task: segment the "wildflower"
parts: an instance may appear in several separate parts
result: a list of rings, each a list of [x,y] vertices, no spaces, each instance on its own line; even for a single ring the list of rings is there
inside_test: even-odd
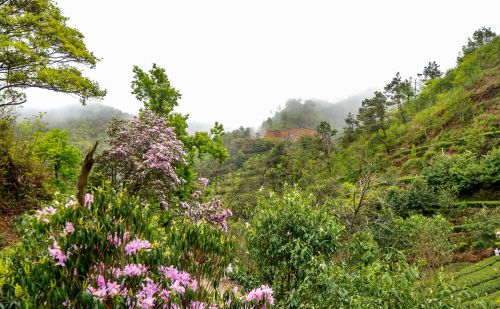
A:
[[[62,306],[65,307],[69,307],[71,304],[72,303],[68,300],[64,300],[66,301],[62,302]]]
[[[209,180],[206,178],[198,178],[198,182],[203,186],[205,187],[209,184]]]
[[[65,233],[68,234],[72,234],[70,233],[74,232],[74,228],[72,223],[70,222],[66,222],[65,227]]]
[[[67,257],[61,250],[56,241],[54,241],[54,242],[51,249],[49,246],[48,252],[49,250],[49,255],[57,261],[55,265],[58,266],[65,266],[65,262],[67,261]]]
[[[494,251],[495,252],[495,256],[500,256],[500,251],[497,247]]]
[[[141,240],[137,238],[133,240],[125,246],[125,250],[128,256],[134,254],[140,250],[144,249],[146,251],[150,251],[151,249],[151,245],[149,241],[145,240]]]
[[[65,204],[65,208],[67,208],[72,207],[77,205],[77,202],[72,200],[70,201],[69,202]]]
[[[193,309],[205,309],[206,307],[205,303],[196,301],[192,301],[190,305],[190,308]]]
[[[108,294],[112,297],[119,294],[120,292],[120,285],[115,281],[108,281],[106,286]]]
[[[194,279],[193,281],[192,279],[191,285],[191,289],[195,292],[197,291],[198,287],[198,283],[196,279]]]
[[[226,273],[231,273],[233,270],[231,263],[230,263],[226,269]]]
[[[91,205],[94,203],[94,199],[93,195],[87,193],[85,196],[84,205],[88,207],[90,210]]]
[[[42,221],[47,224],[50,222],[47,216],[51,216],[55,214],[56,213],[56,209],[52,207],[45,207],[44,209],[36,211],[36,218],[38,221]]]
[[[272,295],[273,293],[272,289],[268,286],[266,285],[262,285],[262,286],[256,289],[251,290],[247,295],[243,297],[246,301],[250,302],[254,300],[263,301],[264,301],[272,305],[274,304],[274,299]]]
[[[191,279],[190,274],[186,272],[178,271],[175,267],[171,266],[167,268],[163,267],[165,266],[159,266],[159,271],[172,282],[176,282],[177,281],[183,285],[188,285]]]
[[[141,308],[147,309],[152,308],[154,308],[155,304],[155,299],[152,297],[148,297],[144,299],[140,301],[141,302],[137,305]]]
[[[139,276],[147,272],[147,267],[146,267],[141,264],[129,264],[125,266],[122,272],[122,275],[133,276]]]

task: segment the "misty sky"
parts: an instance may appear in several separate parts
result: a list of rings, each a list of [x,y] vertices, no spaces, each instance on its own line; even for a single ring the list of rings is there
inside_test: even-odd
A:
[[[136,112],[141,105],[130,93],[131,71],[134,64],[148,70],[154,62],[164,67],[173,85],[183,94],[178,111],[191,114],[190,119],[212,123],[217,120],[232,128],[242,125],[255,127],[288,98],[316,98],[335,101],[369,88],[382,88],[398,70],[405,77],[419,73],[429,61],[435,60],[444,69],[451,68],[455,63],[457,54],[474,30],[482,26],[490,26],[494,32],[500,32],[500,0],[452,1],[365,1],[221,0],[178,1],[158,0],[58,0],[58,5],[69,19],[69,24],[83,32],[88,47],[102,60],[95,69],[87,73],[109,91],[103,103],[128,112]],[[77,100],[69,96],[38,90],[29,92],[30,104],[49,106]]]

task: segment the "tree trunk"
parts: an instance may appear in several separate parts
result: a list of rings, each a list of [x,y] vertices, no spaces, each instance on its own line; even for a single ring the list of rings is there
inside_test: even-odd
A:
[[[92,167],[95,161],[93,157],[93,156],[98,144],[98,142],[96,142],[92,148],[91,148],[86,156],[81,168],[81,170],[78,181],[78,190],[77,197],[78,201],[81,206],[84,206],[85,202],[85,191],[88,181],[88,177],[90,173]]]

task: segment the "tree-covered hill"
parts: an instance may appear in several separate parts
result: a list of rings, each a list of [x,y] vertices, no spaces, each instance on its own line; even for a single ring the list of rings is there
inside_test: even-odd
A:
[[[263,122],[259,131],[299,128],[315,128],[319,125],[321,121],[328,121],[332,127],[338,130],[342,129],[345,117],[350,113],[354,113],[361,105],[362,99],[366,97],[370,92],[367,91],[354,95],[335,103],[317,99],[304,100],[300,99],[289,99],[282,110],[281,107],[274,115]]]
[[[17,109],[18,116],[18,120],[25,118],[32,118],[42,113],[42,121],[47,123],[46,129],[58,128],[69,131],[70,142],[83,152],[84,152],[97,141],[104,143],[106,139],[106,129],[109,122],[114,118],[119,119],[128,120],[132,119],[132,115],[125,113],[115,108],[100,104],[92,103],[84,106],[75,104],[62,107],[45,109],[42,107],[37,108],[29,107],[22,107]]]

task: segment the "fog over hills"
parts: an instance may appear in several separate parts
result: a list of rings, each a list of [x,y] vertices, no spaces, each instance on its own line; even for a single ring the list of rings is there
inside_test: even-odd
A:
[[[297,99],[289,99],[286,103],[283,109],[279,108],[273,115],[263,122],[259,131],[295,128],[315,128],[322,121],[326,121],[330,123],[332,127],[341,130],[344,125],[344,120],[349,112],[355,114],[361,105],[362,100],[371,96],[373,91],[367,90],[334,103],[319,99],[311,99],[307,100]]]
[[[361,101],[371,95],[372,91],[367,90],[334,103],[329,102],[325,100],[315,98],[306,100],[298,99],[289,99],[285,104],[284,108],[278,107],[273,116],[266,120],[263,112],[263,122],[260,128],[252,128],[261,131],[268,129],[296,128],[299,127],[314,128],[318,125],[320,121],[327,121],[336,129],[341,130],[344,124],[344,120],[349,112],[355,113],[361,105]],[[67,129],[75,129],[82,123],[95,123],[95,129],[104,131],[105,124],[114,118],[125,119],[132,119],[134,115],[123,112],[116,108],[101,104],[96,103],[92,103],[85,106],[77,104],[67,104],[57,107],[44,108],[43,106],[30,105],[21,107],[16,109],[19,118],[32,117],[40,113],[44,113],[43,120],[48,123],[49,128],[56,127]],[[189,126],[188,130],[191,134],[197,131],[208,131],[215,123],[207,119],[206,121],[188,121]],[[226,127],[226,131],[230,131],[237,128]]]

